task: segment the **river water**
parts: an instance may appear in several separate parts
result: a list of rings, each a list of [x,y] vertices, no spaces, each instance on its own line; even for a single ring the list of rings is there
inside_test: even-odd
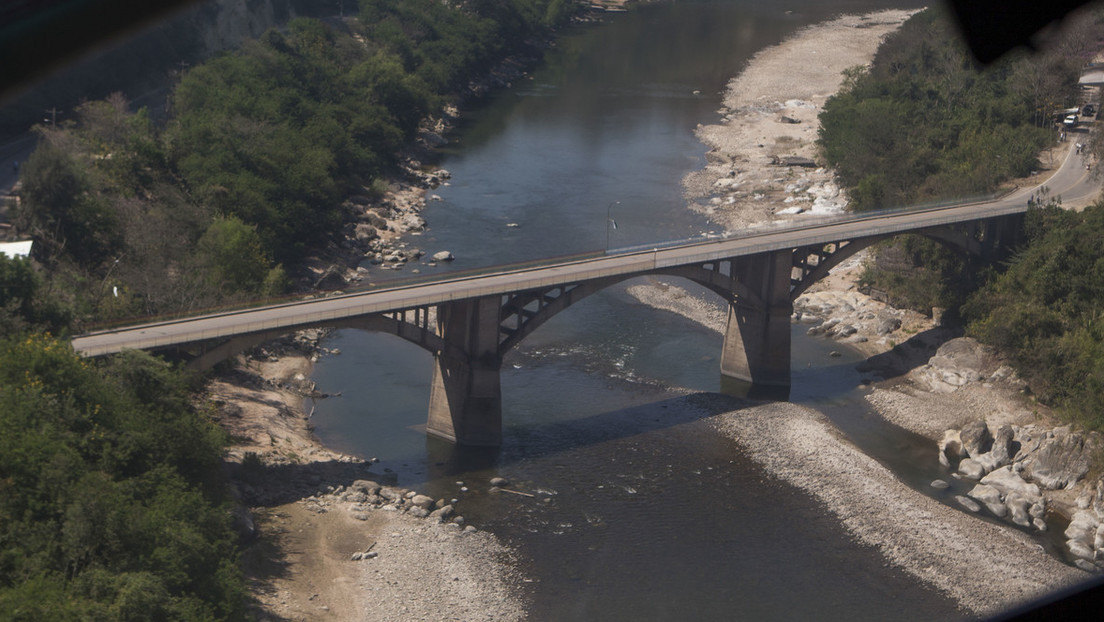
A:
[[[688,319],[641,304],[621,286],[595,295],[549,321],[506,357],[502,375],[504,443],[499,450],[462,450],[424,435],[432,362],[431,355],[392,336],[349,330],[339,332],[326,344],[343,352],[318,362],[314,374],[320,390],[341,395],[315,403],[314,431],[329,447],[380,461],[372,469],[383,480],[457,502],[469,523],[493,532],[520,552],[534,620],[927,619],[961,617],[953,603],[887,564],[875,550],[855,544],[831,516],[806,494],[765,474],[734,442],[714,434],[703,418],[742,404],[712,396],[719,388],[720,334]],[[692,134],[696,124],[715,122],[724,86],[756,51],[809,24],[838,14],[909,5],[876,0],[827,3],[802,0],[784,6],[751,0],[650,5],[564,35],[533,75],[465,116],[440,164],[454,175],[424,212],[430,228],[407,241],[429,253],[448,249],[458,257],[452,264],[373,272],[373,280],[466,269],[691,237],[711,227],[685,207],[679,180],[704,165],[704,148]],[[920,489],[937,473],[934,446],[872,417],[862,402],[857,356],[795,328],[792,400],[824,410],[859,445]],[[495,476],[508,477],[512,488],[532,496],[489,492],[488,481]],[[712,294],[674,283],[715,304]]]

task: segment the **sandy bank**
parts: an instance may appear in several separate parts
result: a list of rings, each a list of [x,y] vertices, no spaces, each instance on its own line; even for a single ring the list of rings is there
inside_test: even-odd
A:
[[[454,524],[437,523],[394,511],[352,512],[354,504],[340,501],[336,496],[328,495],[258,511],[258,520],[266,538],[248,552],[247,564],[251,569],[251,586],[263,619],[306,621],[321,619],[369,622],[448,620],[507,622],[524,619],[524,609],[514,587],[520,579],[511,570],[513,554],[490,533],[462,530]],[[353,560],[352,555],[368,551],[376,555],[368,559]]]
[[[698,137],[709,147],[707,167],[684,177],[685,194],[696,208],[729,231],[780,218],[791,218],[796,213],[832,213],[840,211],[846,202],[829,171],[815,167],[778,165],[788,157],[815,161],[820,112],[826,99],[840,89],[844,69],[869,63],[884,36],[897,28],[914,11],[890,10],[859,16],[847,16],[805,29],[781,44],[759,52],[741,74],[729,83],[722,111],[724,123],[698,127]]]
[[[524,609],[516,587],[521,580],[512,569],[513,553],[489,533],[462,529],[460,525],[383,508],[370,509],[341,497],[340,487],[361,478],[373,479],[369,462],[325,448],[311,433],[310,413],[303,410],[304,396],[315,392],[310,376],[313,360],[326,352],[319,344],[320,331],[306,331],[275,341],[239,358],[235,369],[207,384],[207,398],[217,406],[220,423],[234,440],[228,458],[239,465],[247,454],[254,454],[263,462],[260,472],[239,467],[238,492],[254,514],[258,535],[244,553],[257,619],[306,621],[320,619],[389,622],[393,620],[471,620],[510,621],[524,618]],[[353,561],[352,554],[370,549],[376,557]]]
[[[943,505],[905,486],[883,467],[841,438],[838,432],[819,412],[791,404],[771,404],[717,416],[714,421],[718,429],[749,449],[751,457],[776,476],[799,487],[822,502],[848,532],[859,541],[877,547],[889,562],[944,592],[972,614],[990,614],[1086,578],[1088,574],[1056,561],[1025,535],[1013,529],[984,522]]]

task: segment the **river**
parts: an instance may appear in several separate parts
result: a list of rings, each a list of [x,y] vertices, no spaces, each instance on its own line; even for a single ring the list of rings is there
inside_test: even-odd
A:
[[[498,450],[462,450],[424,435],[432,362],[430,355],[390,335],[341,330],[326,344],[343,354],[322,359],[314,372],[319,389],[339,396],[317,402],[313,423],[320,439],[333,449],[379,459],[373,470],[381,478],[432,496],[458,499],[458,510],[479,529],[488,529],[518,550],[529,585],[532,620],[875,619],[961,618],[962,613],[948,599],[888,565],[876,550],[855,544],[834,518],[798,489],[772,478],[704,422],[717,402],[694,396],[718,391],[721,335],[681,316],[647,307],[626,292],[625,286],[602,291],[554,318],[507,356],[502,373],[504,445]],[[431,253],[448,249],[458,257],[451,265],[408,266],[405,272],[372,271],[374,280],[405,276],[416,266],[424,275],[701,235],[712,227],[684,206],[680,181],[686,172],[703,167],[705,148],[693,137],[696,124],[715,122],[724,87],[756,51],[803,27],[840,13],[908,6],[907,3],[851,0],[827,5],[801,0],[785,6],[751,0],[648,5],[563,35],[531,77],[465,114],[440,164],[453,174],[424,213],[430,227],[407,242]],[[856,356],[794,328],[794,400],[824,410],[864,449],[919,487],[935,473],[935,447],[871,416],[862,399]],[[512,488],[532,496],[488,492],[494,475],[510,478]],[[695,295],[717,303],[710,294],[680,283]]]

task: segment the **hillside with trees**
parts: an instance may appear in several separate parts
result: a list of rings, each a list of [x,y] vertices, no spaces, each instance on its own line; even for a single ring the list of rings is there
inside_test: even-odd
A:
[[[828,100],[822,112],[819,143],[823,159],[837,171],[839,180],[851,197],[851,209],[859,212],[991,195],[1010,179],[1028,176],[1040,168],[1038,157],[1058,136],[1052,112],[1077,103],[1079,71],[1098,42],[1088,21],[1079,24],[1044,53],[1011,55],[984,69],[975,65],[944,10],[928,9],[913,16],[881,46],[870,67],[849,70],[842,91]],[[885,293],[893,304],[929,313],[934,306],[956,311],[968,294],[984,282],[985,266],[967,265],[940,245],[925,238],[907,236],[880,246],[863,280],[865,286]]]
[[[1077,104],[1077,79],[1092,40],[1085,31],[1044,54],[1007,58],[985,69],[976,66],[944,12],[930,8],[915,15],[884,41],[870,67],[849,70],[843,90],[827,102],[821,116],[820,144],[824,160],[836,170],[840,182],[849,189],[852,210],[865,211],[982,195],[997,190],[1006,179],[1028,176],[1037,166],[1038,153],[1057,137],[1051,112]]]
[[[1003,272],[969,297],[963,309],[969,334],[998,348],[1009,357],[1041,402],[1058,407],[1070,417],[1091,428],[1104,429],[1104,319],[1100,313],[1104,301],[1104,203],[1098,203],[1080,212],[1072,212],[1053,205],[1029,210],[1026,228],[1028,241]]]
[[[1038,154],[1057,138],[1053,111],[1078,105],[1077,73],[1099,46],[1088,22],[1080,24],[1057,46],[1043,53],[1006,58],[986,69],[974,67],[943,14],[929,9],[914,16],[881,47],[871,67],[849,71],[845,89],[824,106],[820,146],[853,198],[852,209],[862,211],[958,199],[995,192],[1010,178],[1027,176],[1038,167]],[[1104,333],[1099,310],[1104,300],[1101,272],[1104,268],[1104,203],[1077,213],[1062,209],[1056,199],[1048,198],[1027,214],[1024,243],[1007,262],[994,265],[969,264],[934,241],[908,235],[878,246],[862,280],[864,286],[885,292],[893,304],[926,312],[941,306],[963,322],[968,334],[996,347],[1012,361],[1040,401],[1059,408],[1067,416],[1095,429],[1104,426]]]
[[[78,322],[179,312],[280,295],[307,254],[338,239],[349,215],[342,202],[351,195],[377,195],[397,166],[399,150],[411,140],[421,123],[508,55],[537,45],[574,14],[578,5],[560,0],[509,0],[452,5],[428,0],[363,0],[358,18],[297,18],[236,50],[189,69],[171,92],[168,121],[154,124],[145,108],[133,113],[121,93],[80,105],[65,124],[39,126],[39,147],[23,166],[22,202],[14,212],[16,228],[36,239],[36,259],[48,267],[49,290],[60,296]]]
[[[223,435],[208,414],[191,406],[187,378],[166,363],[140,352],[129,352],[97,366],[79,358],[67,343],[39,333],[0,340],[0,511],[0,612],[10,620],[200,620],[240,618],[245,606],[245,591],[222,471]]]
[[[12,211],[17,229],[35,238],[35,260],[0,258],[0,492],[0,618],[18,620],[243,620],[248,606],[222,457],[226,441],[206,404],[197,403],[195,378],[143,352],[128,352],[98,363],[80,359],[62,337],[95,321],[183,311],[284,293],[289,274],[308,252],[333,240],[344,224],[343,200],[351,193],[373,192],[396,166],[399,151],[428,116],[507,55],[550,34],[550,29],[570,18],[578,5],[560,0],[489,0],[455,5],[429,0],[364,0],[360,18],[296,19],[237,50],[190,69],[171,94],[171,114],[165,126],[154,123],[147,109],[132,110],[122,94],[81,104],[64,124],[38,126],[39,146],[23,165],[21,201]]]

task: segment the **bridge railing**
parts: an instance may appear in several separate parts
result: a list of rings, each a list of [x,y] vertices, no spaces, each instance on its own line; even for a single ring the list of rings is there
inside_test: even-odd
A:
[[[798,218],[761,223],[736,231],[726,231],[722,233],[708,233],[693,237],[616,248],[607,250],[606,255],[630,254],[671,248],[713,244],[719,241],[752,238],[791,230],[820,228],[829,225],[876,219],[907,213],[923,213],[967,207],[997,201],[1017,191],[1013,189],[971,197],[963,200],[933,202],[918,204],[911,206],[861,212],[842,212],[833,214],[804,216],[798,215]],[[969,218],[949,219],[945,222],[933,222],[931,226],[978,219],[974,216]],[[1026,209],[1026,203],[1021,210],[1019,206],[1006,212],[1015,213]],[[885,233],[894,233],[891,227]]]

